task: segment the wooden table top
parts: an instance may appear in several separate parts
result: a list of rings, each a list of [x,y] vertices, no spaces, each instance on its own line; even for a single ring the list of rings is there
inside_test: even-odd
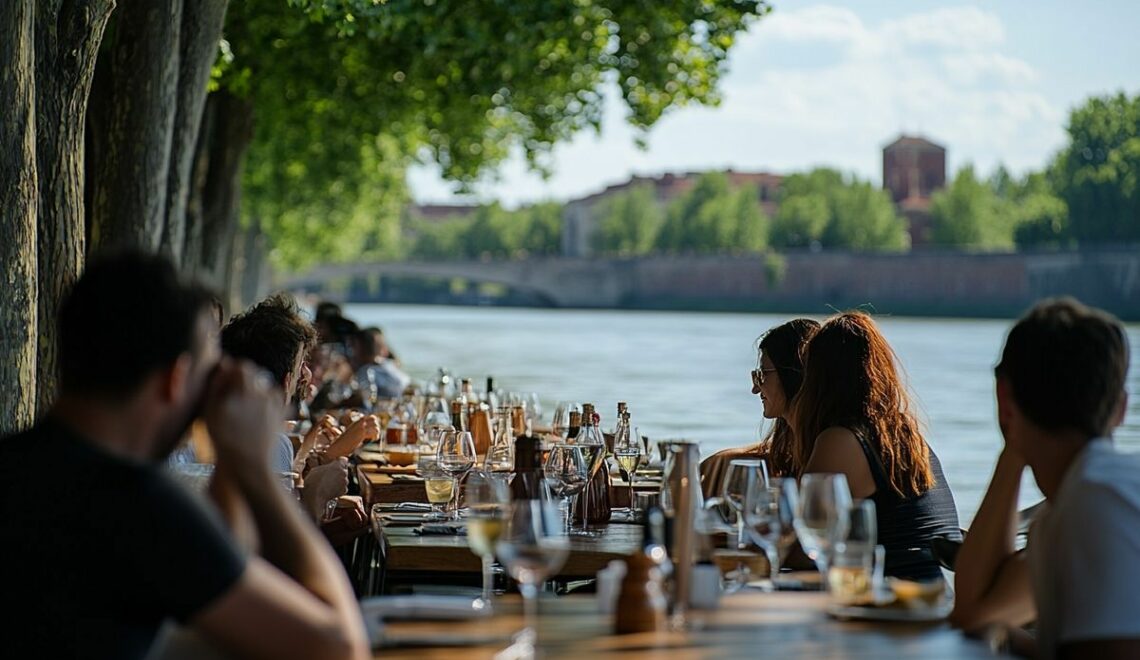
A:
[[[925,624],[842,621],[826,615],[827,596],[820,593],[798,592],[764,593],[748,590],[724,597],[718,610],[691,613],[687,631],[613,635],[612,616],[600,614],[593,596],[571,596],[541,599],[538,621],[538,647],[541,657],[706,658],[821,658],[838,659],[923,658],[974,658],[993,657],[984,643],[966,638],[943,622]],[[390,622],[384,626],[385,640],[417,644],[377,649],[375,658],[452,658],[461,656],[466,660],[490,658],[508,646],[510,635],[524,627],[518,596],[498,598],[494,617],[482,620],[457,622]],[[443,639],[483,641],[475,645],[442,647]]]
[[[409,526],[384,526],[377,524],[374,518],[373,530],[383,549],[386,570],[461,573],[480,573],[482,561],[471,552],[465,536],[439,535],[419,535]],[[592,577],[612,560],[625,558],[641,546],[642,529],[638,524],[612,523],[597,527],[603,532],[598,538],[571,537],[569,556],[557,576],[566,577]]]
[[[364,463],[357,466],[357,478],[366,510],[376,503],[393,503],[408,502],[427,503],[425,486],[422,479],[416,476],[414,467],[402,468],[381,467],[370,463]],[[610,502],[612,507],[628,507],[629,499],[627,484],[619,479],[614,479],[610,492]],[[657,491],[660,487],[660,482],[652,481],[635,481],[635,491]]]

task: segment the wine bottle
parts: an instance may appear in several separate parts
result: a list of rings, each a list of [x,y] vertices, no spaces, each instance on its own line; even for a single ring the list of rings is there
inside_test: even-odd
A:
[[[582,404],[582,425],[575,442],[581,449],[591,475],[588,483],[578,497],[575,520],[589,525],[609,522],[612,513],[609,500],[610,477],[608,469],[605,469],[606,450],[603,437],[595,423],[595,412],[592,404]]]
[[[462,401],[458,399],[452,401],[451,406],[451,422],[455,431],[464,431],[468,430]]]
[[[541,460],[541,455],[537,438],[526,436],[518,436],[514,441],[515,476],[510,485],[512,500],[527,500],[539,499],[543,476]]]

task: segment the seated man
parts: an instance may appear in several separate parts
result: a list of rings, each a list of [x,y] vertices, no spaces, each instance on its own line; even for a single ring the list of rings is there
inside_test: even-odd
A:
[[[160,625],[168,616],[189,625],[217,646],[235,655],[282,658],[369,658],[360,611],[337,557],[284,491],[265,461],[283,421],[281,392],[251,364],[222,358],[211,333],[210,295],[180,281],[170,263],[158,257],[127,253],[92,261],[63,303],[59,312],[60,396],[43,420],[27,432],[0,440],[0,514],[3,518],[5,559],[0,574],[9,603],[6,654],[12,657],[144,657]],[[265,557],[243,555],[214,513],[170,479],[160,465],[198,414],[203,414],[217,451],[217,470],[229,470],[260,535]]]
[[[1012,328],[995,372],[999,423],[1005,442],[990,486],[956,560],[956,603],[951,622],[969,631],[985,630],[1011,642],[1017,652],[1049,658],[1140,658],[1140,523],[1140,456],[1121,453],[1112,444],[1111,433],[1122,423],[1126,408],[1125,386],[1129,355],[1125,331],[1113,317],[1068,298],[1041,302]],[[1047,500],[1031,528],[1025,553],[1014,550],[1020,480],[1027,465]],[[1018,629],[1036,618],[1036,640]]]
[[[310,323],[303,318],[294,300],[286,294],[274,294],[232,319],[221,329],[221,347],[228,356],[247,359],[268,372],[277,387],[283,392],[283,402],[287,406],[293,403],[297,393],[307,388],[312,375],[304,358],[316,344],[317,335]],[[306,486],[302,494],[302,503],[311,516],[319,520],[324,515],[326,502],[346,493],[348,482],[346,461],[332,461],[312,469],[306,477]],[[304,464],[306,456],[295,457],[290,439],[281,431],[269,459],[271,467],[276,473],[287,473]],[[347,451],[330,457],[334,459],[349,455],[362,442],[379,437],[379,421],[373,418],[362,423],[358,428],[350,427],[337,447],[356,441]],[[223,506],[234,521],[229,507]]]

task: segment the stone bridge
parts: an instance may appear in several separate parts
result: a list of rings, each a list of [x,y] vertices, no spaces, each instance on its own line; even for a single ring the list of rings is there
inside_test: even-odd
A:
[[[292,276],[281,283],[283,288],[298,289],[316,286],[331,280],[356,277],[373,278],[381,276],[407,276],[441,278],[462,278],[472,282],[499,284],[538,295],[558,307],[613,307],[621,305],[630,288],[622,283],[621,267],[612,267],[621,262],[602,262],[586,259],[536,258],[527,260],[425,262],[415,261],[322,265],[300,274]]]

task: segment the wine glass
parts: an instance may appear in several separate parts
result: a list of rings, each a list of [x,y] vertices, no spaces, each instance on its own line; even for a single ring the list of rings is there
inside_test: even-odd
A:
[[[836,543],[845,538],[849,521],[848,510],[851,506],[851,496],[845,475],[818,473],[804,475],[801,482],[795,524],[797,535],[805,552],[816,564],[820,571],[824,590],[827,584],[827,572],[830,555]]]
[[[535,621],[537,614],[537,596],[539,587],[546,578],[561,568],[569,552],[569,544],[556,507],[545,496],[538,499],[518,500],[511,503],[505,531],[496,546],[496,553],[502,561],[511,577],[517,581],[524,600],[524,615],[527,627],[531,632],[536,630]]]
[[[874,573],[882,567],[875,559],[877,536],[877,525],[875,504],[872,500],[866,499],[851,506],[847,513],[847,529],[835,546],[828,573],[828,585],[834,599],[843,603],[860,603],[873,598],[877,585]]]
[[[527,392],[523,397],[523,405],[526,410],[529,421],[528,427],[534,427],[543,416],[543,402],[538,397],[538,392]]]
[[[619,425],[619,432],[615,438],[613,454],[620,471],[628,482],[630,520],[632,520],[635,512],[634,487],[634,477],[639,467],[642,453],[642,448],[640,440],[631,434],[629,426],[625,425]]]
[[[492,569],[495,546],[503,531],[509,502],[509,492],[506,481],[476,470],[468,475],[465,487],[465,499],[468,507],[467,528],[468,544],[472,552],[481,558],[483,587],[482,599],[487,604],[491,603],[493,595],[492,582],[493,582]]]
[[[796,539],[794,526],[797,498],[797,488],[795,479],[775,479],[768,488],[758,485],[751,491],[746,501],[744,511],[744,524],[753,541],[765,551],[769,563],[771,591],[778,589],[778,577],[782,560]]]
[[[761,459],[735,459],[730,462],[722,487],[722,495],[724,499],[736,513],[736,520],[737,542],[738,547],[744,545],[744,528],[743,515],[747,496],[755,488],[767,488],[769,483],[766,462]]]
[[[458,480],[474,465],[476,458],[475,448],[471,433],[466,431],[446,431],[440,437],[440,441],[436,452],[437,466]]]
[[[455,493],[456,481],[455,477],[441,469],[437,466],[426,469],[424,475],[424,484],[427,498],[431,508],[430,518],[434,520],[443,520],[447,517],[444,511],[443,507],[451,501]]]
[[[576,403],[565,401],[559,401],[556,406],[553,414],[551,426],[553,435],[561,438],[565,436],[569,422],[569,415],[572,410],[577,409],[581,410]]]
[[[559,444],[551,448],[544,466],[544,473],[552,492],[562,500],[560,507],[564,515],[564,531],[569,534],[571,514],[571,505],[574,497],[585,487],[589,479],[588,468],[579,445]]]

